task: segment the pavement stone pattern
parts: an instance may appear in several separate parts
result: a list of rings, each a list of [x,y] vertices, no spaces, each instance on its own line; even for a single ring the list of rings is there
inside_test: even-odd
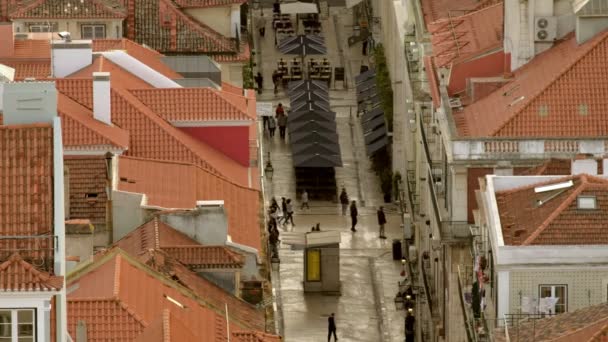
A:
[[[342,7],[330,7],[329,17],[322,18],[322,26],[332,67],[345,66],[349,89],[344,89],[340,81],[336,90],[332,82],[330,96],[332,109],[337,113],[337,124],[343,163],[343,167],[336,169],[336,180],[338,188],[345,187],[350,198],[358,201],[360,215],[356,233],[350,232],[350,217],[341,215],[340,205],[334,202],[311,201],[309,210],[299,210],[299,194],[295,194],[295,175],[288,141],[281,141],[277,134],[272,140],[264,133],[263,142],[264,159],[269,151],[274,170],[273,179],[265,184],[265,192],[268,199],[275,196],[295,199],[295,226],[287,225],[281,229],[285,231],[306,232],[315,224],[320,222],[321,230],[337,230],[341,232],[341,269],[342,293],[339,297],[319,294],[303,294],[303,252],[282,244],[279,249],[280,264],[272,268],[273,290],[276,296],[276,315],[280,332],[286,342],[326,341],[327,337],[327,318],[333,311],[336,315],[337,330],[339,341],[379,342],[384,341],[404,341],[404,311],[396,311],[393,298],[398,290],[398,281],[403,280],[400,261],[393,261],[391,251],[392,239],[402,238],[401,221],[396,206],[383,203],[378,177],[371,170],[371,164],[365,153],[362,130],[356,114],[356,99],[353,85],[354,77],[362,64],[368,65],[369,61],[366,56],[361,56],[361,44],[348,48],[345,40],[352,34],[353,12]],[[293,57],[283,55],[274,47],[274,33],[271,27],[271,10],[265,6],[263,10],[267,19],[266,37],[261,40],[255,29],[257,71],[263,72],[265,89],[258,96],[258,101],[269,101],[275,105],[280,102],[289,107],[288,97],[281,89],[277,95],[273,93],[271,75],[281,57],[287,60]],[[386,233],[387,239],[379,239],[376,212],[378,205],[384,205],[387,217]],[[254,17],[259,16],[260,10],[255,10]]]

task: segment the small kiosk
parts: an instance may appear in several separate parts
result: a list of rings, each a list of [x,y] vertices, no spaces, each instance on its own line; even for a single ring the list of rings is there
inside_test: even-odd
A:
[[[339,246],[341,239],[339,231],[321,231],[319,232],[308,232],[304,234],[299,234],[291,233],[288,237],[283,234],[283,242],[290,244],[294,247],[303,247],[304,254],[303,273],[303,282],[304,292],[331,294],[339,295],[341,291],[340,272],[340,251]]]

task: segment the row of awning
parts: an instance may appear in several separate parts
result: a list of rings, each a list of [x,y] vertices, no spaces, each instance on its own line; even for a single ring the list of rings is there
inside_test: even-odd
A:
[[[355,77],[357,96],[358,109],[362,125],[367,155],[370,156],[379,151],[388,144],[388,131],[383,110],[381,104],[380,94],[376,85],[376,74],[375,70],[371,69],[362,73]]]
[[[336,121],[336,113],[330,110],[329,97],[329,90],[325,82],[304,80],[289,82],[288,94],[290,98],[291,110],[288,119],[288,126],[294,167],[323,168],[329,168],[342,166],[341,156]]]

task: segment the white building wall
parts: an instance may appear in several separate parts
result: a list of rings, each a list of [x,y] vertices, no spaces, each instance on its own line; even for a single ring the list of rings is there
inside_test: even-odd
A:
[[[117,39],[123,37],[122,26],[122,19],[112,20],[65,20],[39,19],[41,20],[32,19],[18,20],[14,21],[14,33],[29,33],[29,24],[41,25],[56,24],[58,29],[54,32],[66,31],[71,33],[71,39],[81,39],[82,35],[82,25],[104,25],[106,34],[105,38],[110,39]],[[33,35],[33,40],[37,36],[42,40],[45,35]],[[54,40],[59,38],[55,35]]]
[[[184,12],[196,19],[198,21],[208,26],[217,32],[225,36],[230,36],[232,28],[231,27],[231,7],[214,7],[212,8],[199,8],[185,9]],[[271,18],[268,19],[270,22]]]

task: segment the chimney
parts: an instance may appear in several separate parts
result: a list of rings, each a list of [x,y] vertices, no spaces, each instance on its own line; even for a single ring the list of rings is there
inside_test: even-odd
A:
[[[93,115],[95,119],[108,125],[112,125],[111,118],[111,97],[110,74],[109,72],[93,72]]]
[[[88,341],[87,332],[87,326],[85,321],[81,320],[79,320],[77,324],[76,331],[76,342],[84,342]]]
[[[52,41],[51,49],[52,71],[53,77],[58,78],[63,78],[80,70],[92,64],[92,40],[73,40],[69,42],[61,40]]]
[[[40,123],[52,123],[57,114],[57,92],[54,82],[20,82],[16,83],[8,83],[4,84],[3,102],[3,125],[23,124]]]
[[[12,23],[8,22],[9,23],[0,23],[0,57],[12,57],[14,54],[14,41],[13,28]]]

